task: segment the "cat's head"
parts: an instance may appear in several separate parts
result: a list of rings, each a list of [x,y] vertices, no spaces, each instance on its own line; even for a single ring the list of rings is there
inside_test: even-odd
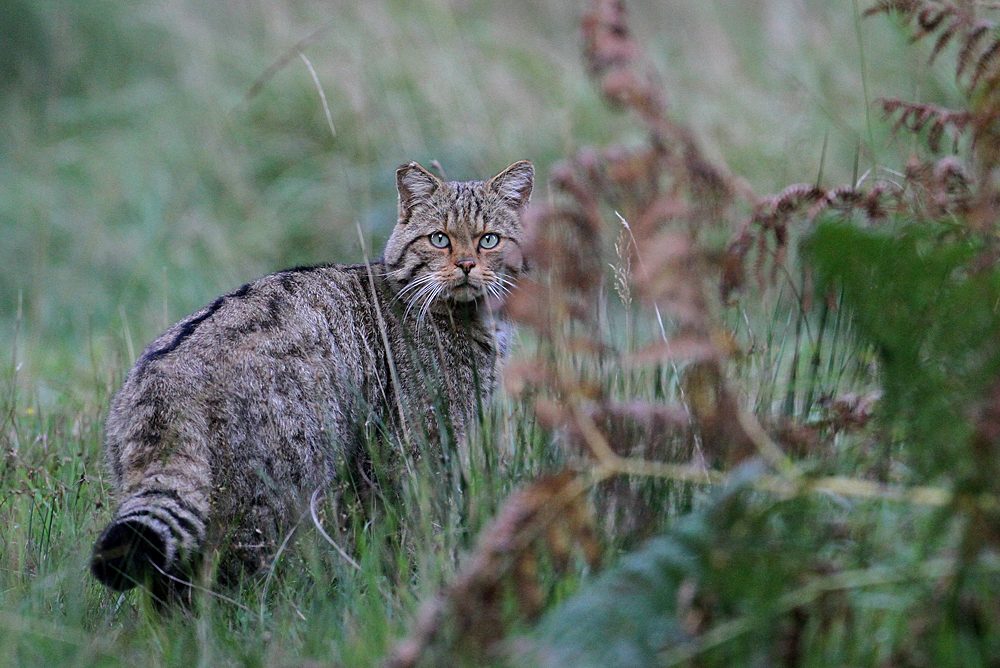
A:
[[[415,162],[399,167],[396,176],[399,199],[399,219],[385,247],[384,259],[390,276],[399,286],[399,294],[404,303],[424,313],[438,301],[469,302],[491,297],[501,300],[525,266],[521,246],[523,238],[522,215],[532,191],[534,169],[529,161],[518,161],[486,182],[443,182]]]

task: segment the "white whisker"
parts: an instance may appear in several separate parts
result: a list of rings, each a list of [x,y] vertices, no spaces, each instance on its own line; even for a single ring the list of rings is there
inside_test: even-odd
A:
[[[500,282],[492,282],[487,284],[487,288],[492,288],[503,294],[508,296],[512,293],[512,289],[506,285]]]
[[[425,295],[430,295],[432,299],[442,287],[435,281],[429,280],[424,282],[420,289],[409,298],[407,308],[404,314],[404,320],[407,318],[410,312],[416,305],[421,304],[420,312],[424,308],[422,303],[425,299]]]
[[[418,323],[423,324],[429,311],[431,306],[433,303],[445,288],[443,284],[436,284],[433,290],[425,301],[420,311],[418,318]]]
[[[512,294],[513,289],[516,285],[515,281],[499,273],[494,273],[488,277],[486,284],[487,290],[500,301]]]
[[[514,288],[516,285],[516,281],[502,274],[494,274],[493,278],[497,281],[505,286],[510,289]]]
[[[408,292],[419,288],[433,280],[432,276],[427,275],[422,277],[407,284],[397,292],[396,299],[400,298]]]
[[[433,281],[435,277],[433,274],[425,274],[407,284],[397,292],[391,303],[393,303],[403,297],[406,292],[420,288]]]

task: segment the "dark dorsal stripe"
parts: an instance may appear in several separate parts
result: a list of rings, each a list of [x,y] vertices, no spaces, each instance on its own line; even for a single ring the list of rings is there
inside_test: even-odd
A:
[[[146,354],[142,360],[140,370],[144,368],[150,362],[166,355],[175,350],[188,338],[194,333],[200,324],[212,316],[230,299],[240,299],[246,296],[251,290],[250,284],[246,284],[237,290],[218,298],[202,313],[185,321],[180,330],[170,342],[163,346]]]

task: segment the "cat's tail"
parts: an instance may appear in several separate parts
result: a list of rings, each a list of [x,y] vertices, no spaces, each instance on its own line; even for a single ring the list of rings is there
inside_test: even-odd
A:
[[[116,590],[124,591],[140,584],[172,578],[184,578],[201,554],[205,540],[207,523],[206,512],[199,508],[208,504],[192,503],[193,499],[172,488],[157,485],[144,488],[123,500],[115,515],[95,543],[90,570],[100,582]]]

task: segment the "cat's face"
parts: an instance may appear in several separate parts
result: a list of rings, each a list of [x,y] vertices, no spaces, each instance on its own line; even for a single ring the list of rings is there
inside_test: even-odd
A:
[[[520,160],[487,182],[443,182],[414,162],[398,168],[399,219],[387,243],[384,256],[389,276],[400,285],[399,295],[409,309],[417,309],[424,315],[433,304],[442,300],[465,302],[491,297],[502,300],[523,268],[521,216],[531,194],[534,172],[531,162]]]

